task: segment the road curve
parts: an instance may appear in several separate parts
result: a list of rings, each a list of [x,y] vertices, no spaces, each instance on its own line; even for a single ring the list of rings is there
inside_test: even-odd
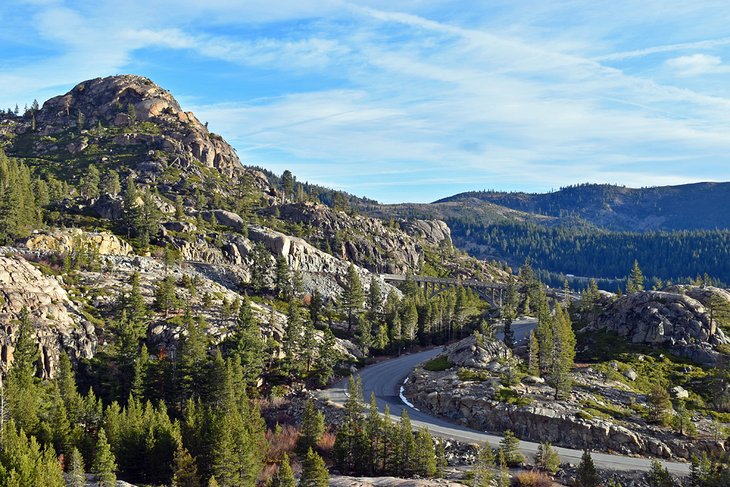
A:
[[[498,435],[488,434],[456,424],[408,406],[402,402],[399,396],[401,386],[414,367],[438,355],[442,351],[441,347],[396,358],[362,369],[359,374],[362,381],[364,396],[367,402],[374,391],[381,412],[387,403],[393,417],[399,417],[403,409],[407,409],[414,429],[425,425],[436,436],[468,443],[481,443],[488,440],[494,447],[503,438]],[[592,457],[596,465],[603,468],[621,471],[649,471],[651,459],[592,452]],[[347,379],[322,392],[322,396],[337,404],[344,404],[346,397]],[[582,455],[582,450],[555,447],[563,462],[578,464]],[[689,471],[689,463],[661,462],[672,474],[687,475]],[[531,459],[536,452],[539,444],[522,440],[521,451]]]

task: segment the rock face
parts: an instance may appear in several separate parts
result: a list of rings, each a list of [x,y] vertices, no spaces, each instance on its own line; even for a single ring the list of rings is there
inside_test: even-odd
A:
[[[590,329],[604,329],[612,331],[636,344],[656,345],[664,347],[676,354],[702,364],[714,365],[719,357],[716,347],[730,342],[723,332],[710,319],[710,315],[701,302],[686,295],[667,292],[647,291],[627,295],[608,305],[598,317]]]
[[[400,222],[401,228],[409,235],[425,239],[427,242],[438,245],[444,243],[452,245],[451,231],[447,224],[443,221],[439,220],[420,220],[406,220]]]
[[[374,478],[362,477],[332,476],[329,483],[330,487],[439,487],[465,487],[465,484],[457,483],[452,481],[440,479],[406,479],[391,477],[378,477]]]
[[[282,219],[313,227],[316,232],[313,238],[331,243],[333,253],[373,272],[400,274],[418,271],[422,247],[417,239],[400,230],[387,227],[381,220],[358,215],[352,216],[340,211],[335,211],[322,204],[304,203],[277,206]]]
[[[46,378],[54,376],[59,359],[60,350],[68,352],[72,359],[81,358],[92,358],[98,343],[93,325],[86,320],[56,279],[44,275],[27,261],[19,257],[0,257],[0,340],[1,358],[0,365],[5,371],[12,360],[14,346],[17,340],[18,322],[24,308],[28,311],[33,325],[37,333],[40,355],[41,375]]]
[[[285,257],[293,270],[300,271],[303,275],[306,292],[311,292],[316,289],[325,296],[337,297],[340,291],[339,287],[345,283],[349,263],[320,250],[301,238],[290,236],[264,227],[249,225],[248,230],[249,239],[253,242],[260,242],[275,256]],[[356,266],[357,271],[365,289],[368,289],[372,274],[366,269]],[[393,287],[381,281],[380,285],[384,295],[388,293]]]
[[[502,341],[496,340],[491,341],[483,340],[479,343],[475,336],[470,336],[450,346],[446,350],[446,354],[450,363],[458,366],[481,369],[489,369],[494,368],[494,363],[503,360],[512,356],[512,352]]]
[[[197,162],[208,168],[214,168],[227,177],[243,173],[243,168],[233,148],[219,136],[209,132],[206,126],[200,123],[191,112],[185,112],[171,94],[146,78],[132,75],[122,75],[89,80],[79,84],[69,92],[46,101],[36,116],[36,122],[40,135],[52,137],[71,128],[80,131],[87,127],[92,128],[98,125],[118,127],[124,131],[115,136],[114,142],[119,145],[141,145],[148,151],[165,151],[168,162],[180,169],[188,169]],[[93,141],[93,136],[88,134],[74,141],[64,149],[73,154],[82,153]],[[138,162],[138,172],[154,173],[160,161],[152,157]],[[135,122],[153,122],[161,129],[148,134],[136,130]],[[37,152],[54,151],[52,146],[37,146]],[[27,131],[28,127],[19,127],[20,132]]]
[[[94,233],[85,232],[80,229],[70,229],[66,230],[56,230],[49,233],[38,234],[31,237],[26,241],[26,246],[29,250],[36,251],[66,253],[71,252],[84,252],[97,253],[101,255],[129,255],[133,253],[133,248],[126,242],[106,231]]]
[[[574,391],[572,401],[554,400],[552,388],[548,385],[537,383],[527,386],[526,381],[510,389],[511,393],[530,399],[523,404],[506,402],[500,398],[500,392],[504,390],[497,375],[483,381],[466,381],[459,378],[459,372],[454,368],[441,372],[430,372],[418,367],[413,371],[405,385],[405,395],[418,408],[482,431],[499,433],[509,429],[522,439],[536,441],[547,441],[559,446],[616,452],[624,454],[647,454],[665,458],[674,457],[689,458],[699,451],[724,451],[724,446],[709,440],[694,440],[670,434],[650,425],[626,422],[622,424],[590,415],[585,415],[581,406],[582,401],[606,401],[599,395],[585,391]],[[620,384],[607,382],[605,376],[594,378],[587,389],[620,394]]]

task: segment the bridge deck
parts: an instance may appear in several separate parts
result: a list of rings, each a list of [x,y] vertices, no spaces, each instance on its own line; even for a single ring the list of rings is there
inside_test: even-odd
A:
[[[485,281],[469,280],[463,280],[448,278],[440,278],[425,276],[410,276],[395,274],[379,274],[386,281],[403,282],[407,280],[411,280],[417,283],[429,283],[440,284],[450,286],[459,286],[476,288],[495,289],[503,289],[508,287],[504,284]]]

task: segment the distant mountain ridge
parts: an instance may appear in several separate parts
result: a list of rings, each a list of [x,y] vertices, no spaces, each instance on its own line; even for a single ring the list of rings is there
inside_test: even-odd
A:
[[[722,229],[730,228],[730,212],[726,210],[730,204],[730,183],[703,182],[683,185],[642,188],[630,188],[621,186],[601,184],[586,184],[567,187],[551,193],[533,194],[520,192],[514,193],[483,191],[462,193],[436,201],[433,205],[453,204],[458,203],[473,207],[477,201],[485,204],[496,205],[522,212],[556,218],[577,217],[599,227],[616,231],[630,231]]]

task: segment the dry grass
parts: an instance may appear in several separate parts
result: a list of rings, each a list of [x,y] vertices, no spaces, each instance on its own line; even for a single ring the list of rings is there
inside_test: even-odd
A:
[[[269,449],[267,453],[267,463],[278,463],[281,459],[284,453],[292,454],[295,450],[300,433],[299,428],[292,425],[284,425],[277,431],[267,430],[266,437],[269,445]]]
[[[335,432],[330,431],[326,431],[320,440],[317,445],[321,452],[327,455],[332,451],[335,442],[336,436]]]
[[[524,471],[526,472],[521,472],[515,475],[514,480],[514,485],[521,487],[551,487],[553,483],[549,475],[543,472],[537,471]]]

